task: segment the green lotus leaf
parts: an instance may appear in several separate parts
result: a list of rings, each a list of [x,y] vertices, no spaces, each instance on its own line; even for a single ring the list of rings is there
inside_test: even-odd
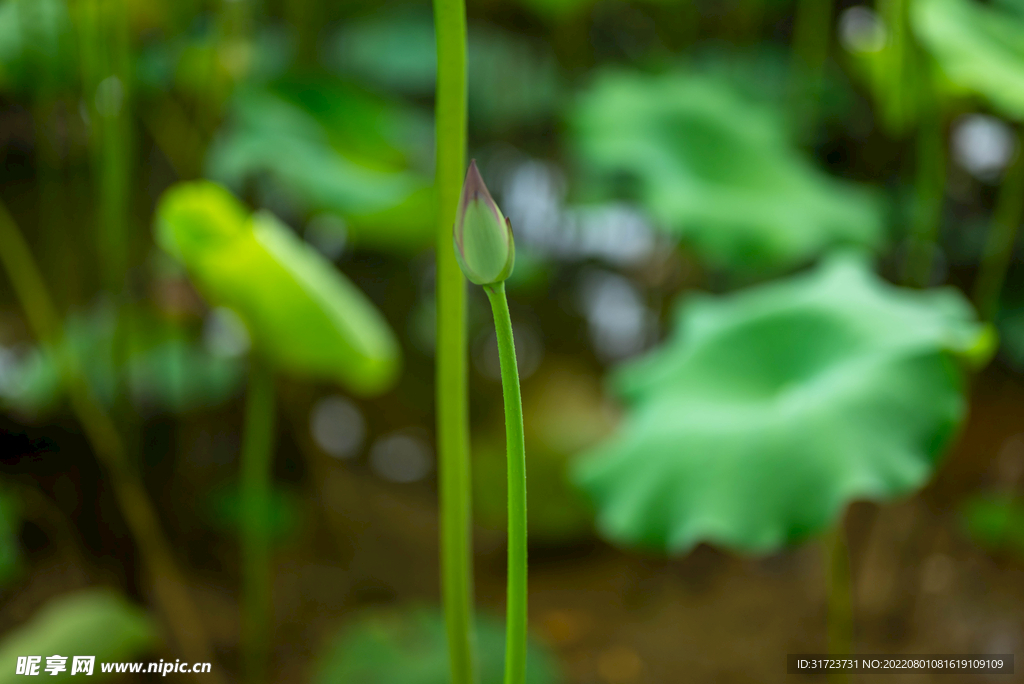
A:
[[[968,0],[915,0],[911,6],[911,22],[916,35],[935,58],[942,72],[954,87],[979,95],[1006,116],[1019,120],[1024,119],[1024,18],[1017,3],[985,4]]]
[[[591,193],[600,196],[626,194],[643,204],[661,228],[679,236],[712,266],[739,273],[779,270],[804,263],[835,244],[878,248],[884,235],[878,199],[868,190],[834,179],[815,169],[787,140],[781,119],[764,107],[739,97],[724,81],[677,73],[649,76],[620,72],[603,72],[584,95],[570,120],[582,171],[595,186]]]
[[[244,207],[230,192],[213,182],[182,183],[165,193],[157,212],[157,238],[162,247],[184,264],[198,289],[214,304],[234,310],[245,323],[256,347],[283,369],[300,375],[336,381],[356,393],[384,392],[396,378],[400,361],[399,346],[385,319],[365,296],[317,252],[269,213],[261,212],[248,216]]]
[[[100,662],[128,660],[153,649],[159,642],[159,632],[156,624],[142,608],[130,603],[123,597],[107,589],[87,589],[54,598],[35,614],[28,622],[8,633],[0,644],[0,684],[24,681],[24,676],[15,674],[18,656],[37,655],[42,656],[39,674],[50,680],[51,674],[44,671],[47,656],[60,655],[67,657],[66,670],[57,677],[62,680],[75,681],[70,674],[73,656],[96,656],[93,675],[102,678]]]
[[[237,359],[213,354],[181,337],[171,337],[132,356],[124,370],[132,396],[139,405],[179,413],[215,406],[231,398],[241,386],[244,377],[243,366]]]
[[[429,140],[428,126],[413,115],[349,86],[333,81],[283,81],[272,87],[241,88],[234,99],[229,127],[209,148],[206,175],[237,190],[254,180],[270,184],[265,192],[279,200],[283,198],[304,214],[330,212],[346,220],[348,236],[363,245],[402,251],[415,251],[432,242],[432,198],[430,177],[416,170],[415,150]]]
[[[994,552],[1009,552],[1019,558],[1024,559],[1024,504],[1019,497],[1011,493],[990,493],[973,496],[961,507],[960,515],[962,528],[972,540],[980,546]]]
[[[313,678],[314,684],[345,684],[361,682],[379,684],[449,684],[451,677],[444,621],[440,610],[424,607],[403,610],[381,610],[366,614],[357,621],[348,625],[329,643],[322,656],[319,671]],[[504,643],[504,627],[502,622],[486,615],[478,615],[476,621],[476,647],[479,684],[498,684],[503,681]],[[527,684],[555,684],[561,680],[555,658],[531,640],[528,646],[526,677]]]
[[[148,311],[125,307],[119,312],[108,306],[99,306],[90,310],[69,315],[62,326],[64,351],[72,357],[88,378],[90,385],[105,404],[112,404],[120,384],[124,383],[138,407],[182,413],[197,408],[213,406],[230,398],[241,385],[244,374],[243,365],[239,359],[209,353],[196,342],[189,339],[178,325],[159,318]],[[25,415],[37,417],[57,409],[64,398],[64,389],[57,355],[49,347],[37,346],[18,358],[10,360],[0,378],[0,404],[10,407]],[[117,351],[117,345],[127,343],[127,349]],[[117,339],[117,329],[120,324],[123,338]]]
[[[621,368],[612,378],[613,387],[629,406],[629,416],[615,436],[574,463],[574,478],[598,506],[598,528],[613,541],[681,553],[704,541],[751,553],[763,553],[806,538],[832,526],[852,499],[887,500],[910,493],[928,481],[967,410],[962,362],[978,365],[991,357],[995,341],[989,327],[975,323],[970,306],[956,290],[922,292],[897,289],[878,279],[858,257],[833,257],[812,272],[723,297],[690,297],[682,303],[674,334],[661,347]]]
[[[254,517],[258,518],[258,527],[266,538],[276,543],[286,542],[302,527],[304,512],[302,505],[303,499],[292,490],[275,486],[271,489],[265,502],[256,506],[253,510]],[[236,482],[212,489],[206,497],[205,509],[207,520],[219,531],[239,534],[242,526],[243,496]]]
[[[0,87],[9,87],[22,92],[51,90],[73,83],[77,75],[72,36],[72,25],[66,4],[61,0],[7,0],[0,4]]]

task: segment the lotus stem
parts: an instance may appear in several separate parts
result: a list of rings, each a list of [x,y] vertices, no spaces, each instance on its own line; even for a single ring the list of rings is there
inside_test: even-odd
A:
[[[91,123],[90,148],[97,201],[96,228],[96,252],[101,285],[111,302],[118,306],[117,319],[113,332],[110,359],[111,376],[107,380],[116,390],[112,411],[128,444],[134,446],[138,439],[138,430],[124,394],[124,379],[116,369],[125,368],[131,335],[130,323],[121,306],[125,299],[133,234],[129,227],[129,209],[131,192],[132,122],[130,107],[130,31],[126,0],[85,0],[78,9],[80,56],[83,74],[83,92]]]
[[[268,530],[268,510],[272,465],[275,413],[273,368],[257,353],[251,354],[242,452],[240,498],[241,524],[242,586],[244,610],[242,638],[246,679],[250,682],[264,681],[266,675],[267,655],[270,646],[271,604],[272,587]]]
[[[66,352],[57,311],[29,248],[5,206],[0,203],[0,259],[27,318],[30,327],[40,344],[55,355],[71,405],[97,458],[106,471],[122,513],[138,548],[154,587],[156,601],[183,655],[193,662],[212,662],[212,652],[201,619],[171,552],[154,508],[138,476],[130,467],[124,443],[113,422],[97,398],[74,357]],[[214,664],[211,682],[222,682],[221,675]]]
[[[1016,135],[1016,155],[1006,172],[998,194],[992,224],[974,291],[974,300],[982,320],[991,321],[997,312],[999,298],[1007,274],[1024,208],[1024,138],[1018,128]]]
[[[881,73],[883,98],[881,110],[883,121],[890,134],[900,134],[904,132],[910,118],[908,90],[912,54],[908,42],[907,26],[908,22],[907,0],[878,0],[878,11],[888,31],[888,43],[885,48],[889,54]],[[921,78],[927,78],[927,74],[921,74]]]
[[[507,571],[505,684],[525,684],[527,637],[527,504],[525,448],[521,395],[511,321],[503,282],[484,286],[492,308],[498,347],[504,404],[507,457],[508,563]]]
[[[853,650],[853,616],[851,570],[848,548],[842,518],[826,536],[825,543],[828,591],[827,628],[828,654],[836,656],[849,656]],[[848,673],[830,673],[830,682],[838,683],[849,681]]]
[[[130,33],[124,0],[89,0],[81,5],[79,20],[82,66],[84,74],[84,93],[92,124],[92,150],[99,202],[98,221],[98,250],[104,289],[116,296],[125,286],[131,241],[128,220],[131,148],[130,83]]]
[[[466,284],[452,250],[452,230],[463,179],[466,151],[466,24],[464,0],[434,0],[434,10],[437,54],[436,129],[436,295],[437,305],[436,360],[436,421],[439,461],[441,525],[440,534],[442,589],[451,671],[451,684],[472,684],[476,679],[473,642],[473,582],[471,526],[471,478],[469,456],[468,400],[465,301]]]
[[[938,109],[929,109],[923,113],[917,137],[917,154],[915,176],[915,201],[913,222],[903,276],[904,284],[916,287],[926,287],[931,283],[934,254],[937,243],[944,199],[946,159],[943,117]]]
[[[802,130],[810,130],[816,122],[826,63],[827,62],[832,13],[832,0],[799,0],[794,21],[792,44],[792,66],[793,92],[796,102],[796,110]]]

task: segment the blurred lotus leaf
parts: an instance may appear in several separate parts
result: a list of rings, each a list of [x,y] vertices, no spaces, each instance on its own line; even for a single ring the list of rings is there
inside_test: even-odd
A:
[[[916,35],[935,58],[942,72],[954,88],[980,95],[1004,115],[1017,120],[1024,119],[1024,19],[1019,2],[987,4],[970,0],[914,0],[911,6],[911,21]]]
[[[292,491],[275,487],[270,492],[266,504],[253,508],[265,518],[259,522],[264,537],[279,542],[284,541],[294,535],[301,525],[303,514],[300,503],[301,499]],[[207,511],[209,519],[215,527],[223,531],[238,532],[240,528],[242,505],[242,499],[238,486],[234,484],[229,486],[219,488],[210,493],[207,502]]]
[[[0,88],[27,91],[50,87],[54,88],[73,82],[77,75],[72,36],[72,25],[66,4],[60,0],[7,0],[0,4]]]
[[[571,121],[581,169],[600,196],[626,194],[639,201],[662,228],[683,238],[711,265],[736,273],[780,270],[806,262],[833,245],[842,244],[876,248],[883,240],[883,227],[877,198],[869,191],[830,177],[812,167],[786,139],[783,124],[768,109],[740,97],[722,81],[676,73],[653,76],[605,71],[583,97]]]
[[[766,43],[743,47],[714,43],[697,47],[689,63],[696,72],[735,91],[741,96],[751,98],[763,103],[777,101],[791,93],[794,80],[800,74],[794,74],[791,51],[787,47]],[[835,99],[839,94],[830,89],[821,93]],[[850,106],[848,94],[842,105]],[[823,86],[835,86],[830,81]]]
[[[99,306],[86,312],[70,315],[63,325],[63,345],[88,377],[91,386],[105,403],[112,404],[121,382],[126,386],[134,402],[138,407],[178,413],[216,405],[230,398],[240,386],[244,373],[240,359],[208,352],[197,342],[190,340],[184,329],[145,310],[126,307],[119,313],[111,306]],[[49,348],[38,346],[18,358],[10,351],[0,365],[0,402],[28,416],[40,416],[56,409],[64,396],[58,356]],[[116,346],[123,342],[128,346],[120,359]]]
[[[19,519],[18,502],[13,492],[4,487],[0,486],[0,588],[5,587],[17,574],[21,567],[21,558],[19,536]]]
[[[396,684],[447,684],[451,681],[446,632],[441,610],[422,607],[402,611],[390,610],[373,612],[346,626],[322,654],[320,669],[313,679],[314,684],[347,684],[351,683]],[[478,615],[476,621],[476,647],[479,684],[500,684],[503,680],[504,646],[504,627],[501,622],[485,615]],[[555,684],[561,681],[555,658],[532,641],[528,646],[526,684]]]
[[[1019,557],[1024,559],[1024,504],[1019,497],[1011,493],[993,494],[973,496],[961,507],[961,519],[964,530],[973,541],[985,549],[996,552],[1005,551],[1010,552]]]
[[[828,529],[853,499],[886,500],[910,493],[928,480],[965,415],[965,381],[959,361],[980,365],[991,356],[995,340],[990,328],[975,323],[970,306],[957,291],[912,291],[895,288],[878,279],[860,259],[846,255],[831,258],[814,271],[724,297],[690,297],[680,308],[675,335],[658,349],[618,370],[611,385],[629,406],[629,417],[614,437],[575,462],[575,479],[597,504],[599,529],[612,540],[681,554],[702,540],[749,553],[765,553]]]
[[[23,681],[23,675],[16,675],[14,665],[20,655],[41,655],[40,673],[50,679],[50,674],[42,670],[46,667],[46,656],[57,654],[67,656],[66,671],[60,676],[71,677],[71,655],[91,655],[96,657],[93,676],[104,677],[99,666],[100,662],[129,660],[156,647],[159,642],[157,626],[143,609],[130,603],[123,597],[108,589],[91,588],[53,598],[25,624],[8,633],[0,644],[0,661],[6,664],[0,674],[0,684]]]
[[[180,35],[173,35],[159,41],[148,41],[140,47],[135,58],[134,87],[150,96],[166,96],[172,89],[197,97],[212,98],[218,102],[228,95],[233,84],[243,78],[260,83],[278,77],[286,72],[293,55],[292,46],[283,32],[267,27],[258,28],[246,41],[225,40],[225,36],[209,25],[200,23],[196,30]]]
[[[404,252],[417,251],[432,242],[432,186],[429,176],[414,169],[429,165],[430,122],[344,83],[333,80],[282,80],[271,86],[241,88],[234,98],[229,127],[212,144],[207,157],[207,175],[238,190],[253,180],[265,195],[277,201],[283,200],[306,215],[331,211],[346,221],[349,239],[364,245]]]
[[[244,322],[256,348],[284,370],[306,376],[336,381],[354,392],[368,394],[384,391],[396,380],[400,362],[400,348],[386,320],[361,291],[312,248],[268,212],[251,214],[226,188],[210,182],[181,183],[164,194],[157,211],[157,239],[163,248],[183,263],[197,287],[213,304],[233,310]]]
[[[552,113],[557,104],[560,82],[557,63],[549,50],[541,44],[534,44],[520,36],[493,28],[472,25],[468,27],[467,66],[469,126],[494,131],[503,131],[517,125],[539,122]],[[428,12],[383,15],[348,24],[340,32],[332,45],[330,59],[342,71],[366,82],[412,96],[433,97],[437,70],[433,18]]]

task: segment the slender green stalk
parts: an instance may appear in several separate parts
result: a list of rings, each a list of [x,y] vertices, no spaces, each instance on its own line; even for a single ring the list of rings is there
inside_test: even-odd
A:
[[[796,101],[796,110],[801,130],[811,130],[817,119],[819,103],[828,53],[832,13],[832,0],[799,0],[794,25],[792,43],[792,61],[793,94]]]
[[[911,54],[908,38],[907,25],[908,21],[907,0],[879,0],[878,9],[887,30],[888,45],[884,48],[889,56],[884,62],[883,70],[879,75],[882,80],[882,114],[884,122],[890,133],[897,134],[903,133],[910,119],[908,85],[912,86],[909,73]],[[926,78],[927,74],[920,74],[921,79]]]
[[[993,217],[993,224],[989,234],[974,292],[974,300],[979,313],[984,320],[992,320],[997,311],[998,301],[1009,266],[1024,207],[1024,139],[1019,129],[1016,136],[1017,150],[1016,156],[1006,172],[998,195]]]
[[[75,300],[74,283],[74,248],[69,237],[63,194],[64,189],[63,164],[57,129],[58,102],[56,98],[37,94],[33,109],[34,134],[36,149],[36,168],[38,181],[39,233],[43,240],[43,248],[49,259],[42,266],[47,269],[46,276],[57,302],[69,304]]]
[[[841,520],[825,539],[826,562],[828,587],[828,608],[827,619],[828,651],[830,655],[843,656],[852,654],[853,640],[853,615],[850,560],[843,524]],[[831,682],[846,682],[850,678],[844,673],[833,673],[830,677]]]
[[[465,168],[466,134],[466,24],[464,0],[434,0],[435,28],[438,61],[436,103],[436,287],[437,309],[436,377],[437,431],[440,477],[441,530],[440,535],[442,588],[453,684],[472,684],[476,679],[473,646],[473,592],[467,367],[465,307],[465,280],[455,259],[452,247],[452,231]]]
[[[58,314],[28,246],[6,208],[0,203],[0,260],[36,337],[58,360],[71,405],[97,457],[109,476],[115,495],[153,583],[157,603],[185,657],[194,662],[212,662],[212,652],[201,620],[165,538],[154,508],[138,476],[130,467],[123,441],[112,420],[100,403],[74,358],[65,353]],[[214,664],[212,682],[222,682],[218,669]]]
[[[40,2],[16,2],[19,27],[26,58],[26,77],[32,88],[32,111],[39,206],[38,232],[43,239],[42,244],[50,258],[41,266],[46,270],[45,275],[58,302],[70,302],[69,281],[72,251],[64,222],[64,203],[61,196],[63,187],[61,137],[58,131],[58,118],[61,90],[47,61],[53,57],[47,53],[53,48],[46,29],[46,9]]]
[[[209,62],[205,89],[196,115],[201,127],[208,137],[214,135],[220,126],[225,108],[236,84],[248,74],[253,62],[253,33],[257,18],[255,0],[221,0],[217,21],[218,40],[217,59]],[[300,47],[301,53],[306,47]]]
[[[521,395],[511,321],[503,282],[483,287],[491,303],[495,326],[501,373],[504,404],[507,453],[508,565],[506,607],[506,627],[505,684],[525,684],[527,636],[527,507],[525,447]]]
[[[917,154],[915,174],[915,201],[913,222],[903,276],[904,284],[923,288],[931,283],[933,259],[937,241],[945,190],[946,158],[943,119],[939,109],[929,109],[922,113],[917,139]]]
[[[286,4],[287,17],[297,43],[297,52],[296,59],[299,65],[306,68],[315,67],[317,57],[320,28],[323,24],[319,0],[292,0]]]
[[[737,17],[733,22],[738,43],[742,41],[756,42],[763,27],[766,11],[765,0],[748,0],[733,7]]]
[[[271,619],[271,581],[267,507],[270,492],[275,415],[273,370],[267,362],[254,352],[250,359],[249,383],[246,407],[241,469],[241,535],[243,600],[244,608],[242,641],[247,682],[265,681]]]
[[[125,302],[130,258],[134,234],[129,225],[132,120],[130,114],[130,31],[125,0],[84,0],[77,9],[84,98],[88,108],[91,125],[90,148],[97,201],[95,246],[100,284],[111,302],[118,307],[109,367],[112,371],[108,383],[117,390],[112,411],[130,446],[127,451],[135,452],[139,436],[138,425],[124,391],[126,378],[116,370],[127,368],[126,359],[131,343],[131,327],[123,306]]]
[[[130,35],[125,0],[85,0],[79,9],[79,38],[85,100],[88,106],[92,125],[91,144],[99,207],[97,221],[97,251],[103,288],[116,297],[124,289],[132,240],[129,228],[130,167],[131,151],[130,78]]]

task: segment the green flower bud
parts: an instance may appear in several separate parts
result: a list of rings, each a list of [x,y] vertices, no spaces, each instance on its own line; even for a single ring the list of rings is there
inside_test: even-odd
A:
[[[457,261],[468,280],[477,285],[489,285],[503,282],[511,274],[514,263],[514,242],[510,223],[503,215],[491,196],[473,160],[470,164],[460,198],[454,230],[454,244]]]

